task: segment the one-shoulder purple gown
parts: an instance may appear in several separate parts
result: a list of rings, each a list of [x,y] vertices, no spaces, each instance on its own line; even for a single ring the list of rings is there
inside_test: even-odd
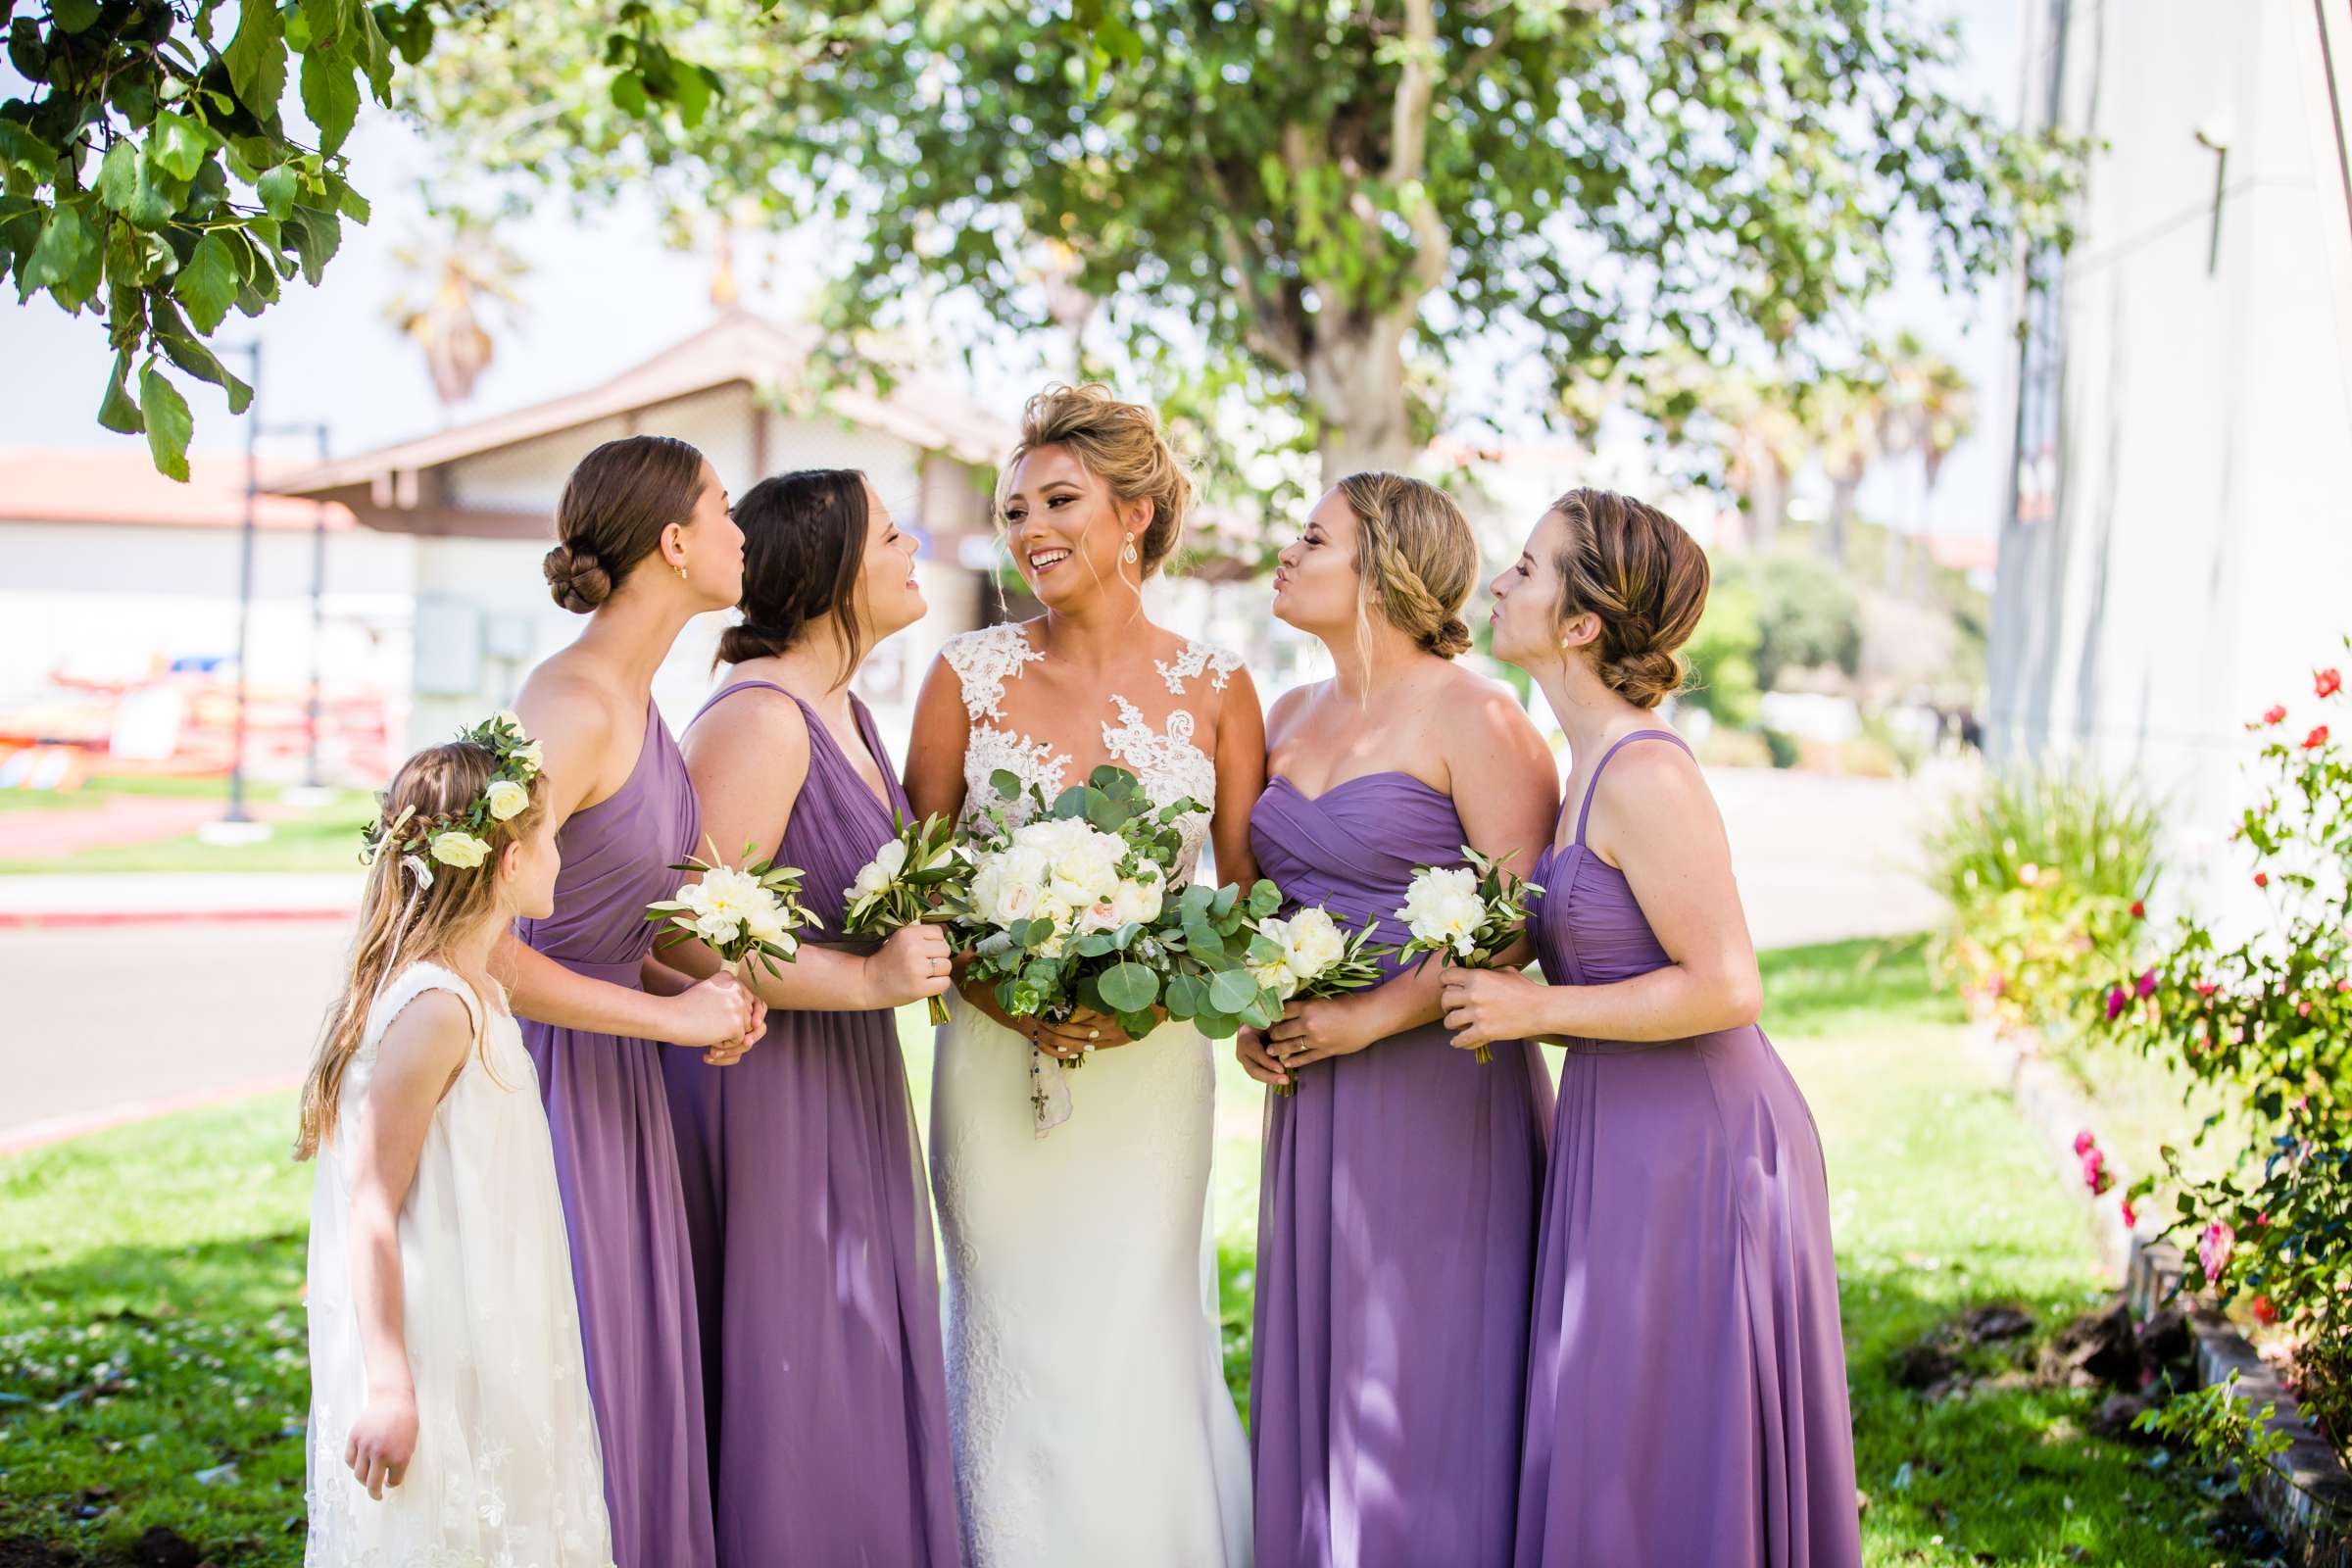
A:
[[[1738,1568],[1844,1568],[1861,1563],[1852,1446],[1823,1152],[1807,1104],[1760,1028],[1752,1025],[1672,1042],[1573,1041],[1563,1060],[1541,1232],[1515,1562],[1522,1568],[1620,1568],[1629,1564],[1704,1564]],[[1624,877],[1585,846],[1589,785],[1570,846],[1545,852],[1536,878],[1548,888],[1533,913],[1540,955],[1551,983],[1590,986],[1622,982],[1670,963]],[[1647,729],[1619,739],[1594,769],[1593,784],[1619,748],[1645,735],[1682,745],[1670,732]]]
[[[663,1062],[683,1174],[701,1308],[719,1563],[734,1568],[808,1563],[930,1568],[963,1562],[948,1419],[939,1291],[930,1203],[893,1011],[772,1010],[763,1040],[734,1066],[710,1067],[696,1053],[672,1052]],[[816,940],[839,939],[849,883],[893,833],[907,802],[864,706],[853,700],[860,735],[889,784],[888,804],[874,793],[816,714],[800,703],[808,732],[808,771],[772,858],[807,872],[802,899],[824,925]],[[743,681],[714,693],[702,712],[750,686],[784,692],[770,682]]]
[[[1503,1563],[1510,1553],[1518,1478],[1531,1288],[1550,1090],[1537,1050],[1518,1041],[1494,1046],[1491,1065],[1450,1048],[1444,1026],[1433,1022],[1298,1072],[1294,1097],[1268,1096],[1257,1256],[1251,1415],[1257,1568],[1404,1568]],[[1416,866],[1460,863],[1464,831],[1449,798],[1406,773],[1385,772],[1345,781],[1310,799],[1278,774],[1251,810],[1251,842],[1261,870],[1283,889],[1286,910],[1320,903],[1349,929],[1377,916],[1381,943],[1400,945],[1407,935],[1394,917]]]
[[[677,1159],[662,1069],[662,1045],[523,1020],[522,1035],[534,1059],[549,1118],[582,1322],[588,1380],[605,1460],[605,1483],[618,1568],[679,1568],[712,1561],[712,1537],[696,1298]],[[679,750],[651,703],[634,770],[613,796],[568,817],[557,834],[562,862],[551,916],[517,923],[519,939],[576,973],[634,988],[640,984],[640,964],[657,933],[643,917],[647,904],[671,897],[684,878],[668,867],[698,847],[699,810]]]

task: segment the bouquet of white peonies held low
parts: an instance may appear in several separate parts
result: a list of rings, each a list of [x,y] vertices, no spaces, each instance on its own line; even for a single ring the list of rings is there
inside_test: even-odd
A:
[[[1378,923],[1369,919],[1351,935],[1346,933],[1324,906],[1304,906],[1287,918],[1269,917],[1256,922],[1256,941],[1251,942],[1251,974],[1282,1003],[1326,999],[1376,986],[1385,978],[1377,960],[1399,950],[1371,942]],[[1293,1095],[1296,1081],[1271,1086],[1277,1095]]]
[[[1518,940],[1527,918],[1530,899],[1542,896],[1544,888],[1508,873],[1502,866],[1508,856],[1496,859],[1462,846],[1466,866],[1417,868],[1407,888],[1405,904],[1394,916],[1406,924],[1411,938],[1399,952],[1406,961],[1435,953],[1442,961],[1477,968],[1494,967],[1498,956]],[[1481,1045],[1474,1054],[1481,1063],[1491,1062],[1491,1051]]]
[[[919,822],[902,822],[845,891],[844,934],[853,937],[886,937],[906,926],[922,922],[943,923],[952,919],[971,871],[970,863],[956,848],[953,820],[936,812]],[[936,995],[929,999],[929,1020],[937,1026],[950,1020],[945,999]]]
[[[669,868],[700,873],[696,880],[684,884],[673,899],[649,904],[645,918],[670,928],[656,942],[659,949],[698,938],[738,971],[748,986],[755,964],[780,976],[778,964],[797,958],[802,929],[821,929],[823,923],[799,902],[804,873],[798,868],[773,866],[768,859],[752,859],[758,846],[747,843],[741,869],[725,866],[714,845],[706,839],[711,855],[709,862],[691,856]]]
[[[1244,1022],[1264,1026],[1280,1014],[1279,1001],[1249,970],[1255,922],[1280,905],[1274,884],[1260,880],[1246,896],[1239,887],[1172,886],[1184,848],[1179,819],[1201,808],[1189,798],[1155,807],[1132,772],[1106,764],[1049,804],[1033,787],[1027,795],[1037,814],[1016,828],[1000,805],[967,834],[962,849],[973,868],[951,927],[951,942],[974,956],[969,974],[994,981],[998,1004],[1007,1016],[1067,1020],[1081,1005],[1112,1019],[1130,1040],[1142,1040],[1166,1015],[1193,1022],[1211,1038],[1230,1038]],[[999,801],[1021,800],[1023,787],[1008,770],[991,776]],[[1051,1124],[1043,1084],[1034,1093],[1041,1130]]]

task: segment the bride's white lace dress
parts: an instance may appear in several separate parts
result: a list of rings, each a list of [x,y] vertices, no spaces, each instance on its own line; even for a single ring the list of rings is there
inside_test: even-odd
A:
[[[1212,1136],[1214,1063],[1209,1044],[1189,1024],[1167,1022],[1142,1042],[1097,1053],[1074,1071],[1034,1056],[1029,1042],[955,999],[940,1038],[931,1125],[933,1179],[949,1255],[948,1369],[955,1449],[970,1557],[976,1568],[1218,1568],[1250,1562],[1251,1488],[1246,1441],[1223,1376],[1203,1231]],[[1003,690],[1037,654],[1017,626],[1002,625],[956,638],[943,654],[959,678],[970,726],[965,757],[966,817],[996,801],[989,774],[1004,767],[1052,796],[1071,781],[1069,756],[1003,727]],[[1137,705],[1115,694],[1102,732],[1111,760],[1135,772],[1154,801],[1213,801],[1216,772],[1182,706],[1156,730]],[[1233,655],[1193,644],[1158,669],[1169,693],[1183,699],[1198,681],[1220,690],[1239,662]],[[1188,878],[1208,829],[1206,810],[1182,820]],[[1041,1084],[1059,1118],[1043,1128],[1032,1105]]]

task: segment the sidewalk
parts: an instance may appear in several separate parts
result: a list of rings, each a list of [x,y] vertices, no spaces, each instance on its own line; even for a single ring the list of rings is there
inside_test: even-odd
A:
[[[358,873],[91,873],[0,875],[0,927],[98,925],[139,922],[287,920],[349,920],[357,910],[365,879]]]

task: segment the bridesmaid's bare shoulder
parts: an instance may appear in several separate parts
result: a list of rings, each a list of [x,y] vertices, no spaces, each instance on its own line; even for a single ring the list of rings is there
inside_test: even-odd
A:
[[[1556,769],[1550,749],[1511,688],[1461,664],[1449,662],[1436,681],[1435,740],[1450,770],[1457,772],[1503,768],[1536,770],[1551,778],[1556,793]]]

